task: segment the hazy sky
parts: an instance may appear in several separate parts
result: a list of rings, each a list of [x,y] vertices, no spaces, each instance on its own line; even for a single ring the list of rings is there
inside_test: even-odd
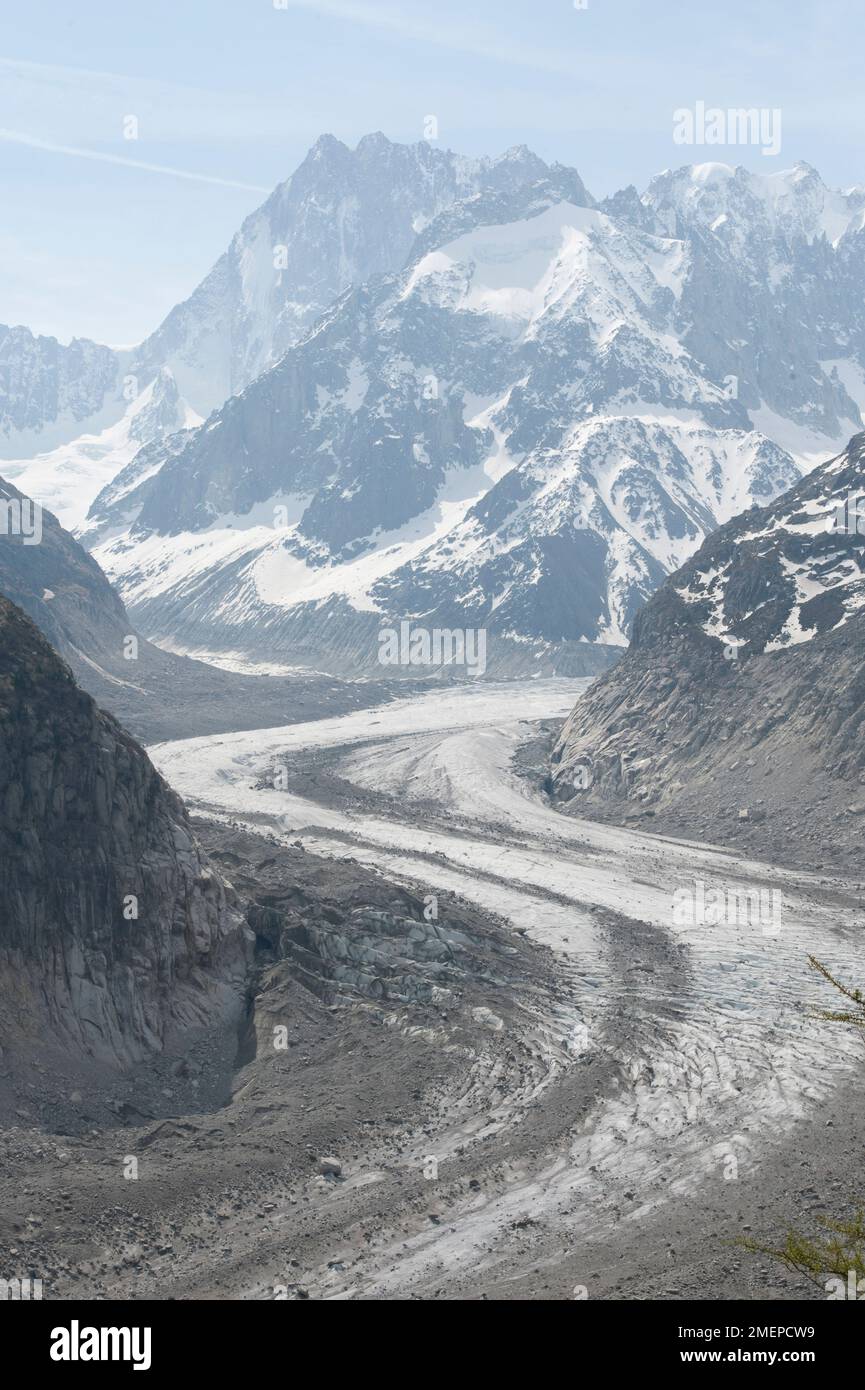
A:
[[[687,162],[719,158],[769,172],[805,158],[834,186],[865,182],[865,103],[860,92],[865,14],[860,0],[734,0],[710,5],[694,0],[589,0],[585,10],[568,0],[288,0],[153,0],[140,3],[0,0],[0,163],[3,196],[0,229],[0,323],[25,323],[36,331],[129,345],[151,330],[172,305],[191,291],[265,192],[292,172],[318,134],[328,130],[350,144],[376,128],[397,141],[421,139],[425,115],[438,117],[441,144],[471,154],[495,154],[518,142],[576,167],[597,196]],[[776,159],[750,147],[687,150],[672,141],[672,111],[696,104],[781,108],[784,146]],[[124,139],[124,119],[137,118],[138,140]]]

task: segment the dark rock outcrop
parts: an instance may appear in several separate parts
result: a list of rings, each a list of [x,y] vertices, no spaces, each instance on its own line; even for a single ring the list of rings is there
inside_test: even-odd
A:
[[[33,623],[14,605],[0,596],[0,1041],[4,1051],[25,1049],[32,1058],[62,1049],[112,1063],[128,1063],[164,1046],[172,1031],[224,1024],[239,1014],[249,939],[231,889],[197,846],[181,801],[161,779],[138,744],[82,690]]]

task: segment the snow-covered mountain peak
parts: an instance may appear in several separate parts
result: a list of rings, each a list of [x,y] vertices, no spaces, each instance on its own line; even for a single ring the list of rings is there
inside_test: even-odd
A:
[[[863,203],[862,190],[854,188],[842,193],[828,188],[814,167],[800,160],[791,169],[763,175],[739,166],[710,161],[666,171],[652,180],[641,200],[671,235],[685,235],[688,227],[697,227],[722,235],[747,235],[753,241],[761,237],[801,238],[807,242],[825,236],[830,243],[836,243],[847,230]]]
[[[274,363],[307,332],[342,292],[375,276],[402,269],[420,231],[461,200],[483,194],[509,198],[550,173],[544,162],[520,146],[495,159],[467,159],[428,141],[402,146],[378,132],[363,137],[353,150],[331,135],[320,136],[297,170],[244,223],[227,250],[192,296],[173,310],[160,328],[137,351],[134,367],[145,379],[162,365],[172,366],[181,394],[204,416]],[[576,173],[571,184],[586,196]]]

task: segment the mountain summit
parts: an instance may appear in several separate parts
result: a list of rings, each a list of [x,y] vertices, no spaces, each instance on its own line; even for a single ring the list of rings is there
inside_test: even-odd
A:
[[[394,143],[378,132],[364,136],[353,150],[330,134],[321,135],[299,167],[244,223],[221,258],[190,297],[171,312],[161,326],[134,354],[132,369],[146,378],[163,365],[171,365],[184,398],[203,416],[249,384],[294,345],[344,290],[403,266],[418,234],[444,210],[464,199],[484,194],[510,195],[551,175],[550,167],[521,145],[496,158],[469,159],[425,141],[410,146]],[[571,194],[579,201],[592,202],[577,175],[568,170]]]

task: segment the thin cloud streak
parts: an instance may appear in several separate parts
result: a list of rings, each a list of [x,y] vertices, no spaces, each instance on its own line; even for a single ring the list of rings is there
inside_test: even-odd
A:
[[[301,9],[392,33],[416,42],[427,43],[470,54],[486,59],[573,77],[580,60],[576,54],[571,58],[547,49],[534,49],[529,46],[498,42],[492,35],[467,30],[449,29],[443,24],[429,24],[410,19],[396,12],[375,6],[347,3],[343,0],[287,0],[287,9]]]
[[[216,176],[138,160],[95,150],[61,144],[24,133],[0,128],[0,142],[20,145],[50,153],[91,160],[223,187],[266,194],[272,192],[271,188]]]

